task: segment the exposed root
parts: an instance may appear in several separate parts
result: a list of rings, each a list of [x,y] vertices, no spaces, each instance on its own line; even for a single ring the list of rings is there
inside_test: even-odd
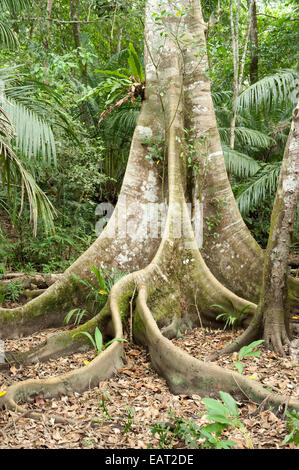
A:
[[[12,283],[17,283],[24,289],[29,289],[33,284],[37,288],[46,288],[50,286],[63,277],[63,274],[53,274],[49,273],[45,274],[37,274],[13,273],[9,273],[2,276],[0,281],[0,285],[6,285]]]
[[[111,326],[109,322],[111,317],[108,302],[101,311],[91,319],[83,324],[69,331],[63,332],[49,338],[40,345],[25,352],[13,352],[7,351],[4,358],[6,362],[0,365],[1,369],[11,366],[12,363],[23,364],[28,364],[46,361],[52,358],[64,356],[89,349],[90,345],[88,338],[84,335],[80,335],[81,332],[88,332],[92,335],[97,325],[98,326],[103,335],[114,335],[110,330]]]
[[[219,391],[226,391],[231,394],[237,399],[249,399],[256,403],[261,403],[266,400],[268,406],[277,409],[283,406],[287,406],[293,409],[299,410],[299,400],[293,399],[288,399],[281,395],[271,393],[264,388],[261,384],[242,375],[236,372],[231,372],[213,364],[200,361],[190,356],[178,348],[169,340],[163,336],[157,326],[147,305],[147,287],[144,285],[139,287],[139,291],[137,301],[137,310],[143,323],[145,331],[146,344],[149,349],[152,363],[155,368],[166,380],[171,391],[176,394],[182,393],[187,394],[200,394],[204,396],[217,396]]]
[[[271,324],[271,328],[265,327],[264,332],[264,336],[265,344],[268,349],[272,349],[275,352],[284,357],[286,357],[286,353],[284,347],[290,345],[290,340],[285,329],[285,325],[278,323],[274,324]]]
[[[24,413],[28,411],[17,403],[29,401],[36,396],[40,396],[44,398],[71,394],[75,391],[82,392],[90,388],[97,386],[99,382],[113,375],[122,365],[122,346],[121,342],[114,342],[87,365],[77,370],[66,373],[59,376],[46,379],[36,380],[30,379],[14,384],[8,388],[6,392],[0,399],[0,407],[5,407]],[[114,330],[116,338],[122,338],[123,334],[122,329],[122,325],[117,304],[119,297],[123,292],[115,286],[114,292],[111,297],[110,305]],[[40,418],[39,414],[31,414],[30,417],[36,418]]]
[[[256,316],[254,317],[249,325],[243,333],[233,341],[223,348],[221,350],[217,351],[206,358],[206,361],[212,361],[216,360],[221,356],[226,354],[230,354],[234,352],[238,352],[242,347],[247,345],[256,340],[261,338],[261,332],[262,316],[256,312]]]

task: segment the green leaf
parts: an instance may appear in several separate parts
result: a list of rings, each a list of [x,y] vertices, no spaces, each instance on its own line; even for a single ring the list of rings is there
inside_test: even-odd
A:
[[[240,374],[243,372],[243,367],[242,363],[238,362],[236,363],[234,363],[234,365],[237,369]]]
[[[232,416],[237,417],[238,417],[239,413],[238,407],[235,400],[234,399],[231,395],[225,392],[220,391],[219,393],[222,400],[225,404],[229,410]]]
[[[105,344],[105,349],[111,344],[114,342],[127,342],[127,340],[123,338],[115,338],[111,340]]]
[[[128,63],[130,68],[133,73],[134,76],[139,79],[141,83],[144,82],[144,74],[143,70],[142,65],[134,48],[132,44],[130,42],[129,47],[129,52]]]
[[[209,414],[213,414],[213,415],[217,414],[217,416],[221,416],[225,418],[227,414],[228,411],[226,407],[219,401],[212,398],[205,398],[201,400],[206,406],[206,408]]]
[[[94,340],[94,339],[89,332],[87,332],[83,331],[83,332],[76,333],[76,337],[78,335],[83,335],[87,336],[90,341],[92,344],[95,350],[97,350],[97,346]]]
[[[97,326],[95,329],[95,338],[96,348],[99,355],[102,350],[103,342],[103,337],[101,332]]]
[[[74,314],[76,312],[80,309],[76,308],[71,310],[70,310],[65,317],[64,320],[64,321],[67,325]]]
[[[94,265],[90,265],[91,270],[93,271],[97,278],[100,286],[102,290],[106,291],[107,293],[108,289],[105,280],[104,276],[103,275],[98,268],[97,269]]]
[[[225,441],[221,441],[217,442],[216,449],[230,449],[232,447],[236,446],[237,444],[236,442],[229,440],[223,440]]]

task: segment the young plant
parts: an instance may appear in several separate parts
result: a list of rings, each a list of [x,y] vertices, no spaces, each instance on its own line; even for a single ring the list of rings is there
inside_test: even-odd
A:
[[[243,365],[240,361],[245,357],[252,356],[259,357],[261,353],[261,351],[260,350],[256,351],[252,350],[260,344],[264,342],[264,340],[257,340],[248,345],[241,348],[237,355],[238,362],[234,362],[234,365],[237,369],[239,373],[243,373]]]
[[[133,407],[128,407],[126,408],[127,414],[127,420],[125,424],[125,428],[124,429],[123,434],[126,434],[130,430],[133,423],[136,412],[135,408]]]
[[[128,273],[124,272],[119,272],[112,268],[111,273],[104,273],[94,265],[90,265],[91,270],[95,274],[96,278],[96,283],[94,283],[90,280],[82,279],[76,275],[72,274],[73,278],[78,282],[88,289],[87,299],[91,304],[91,310],[97,310],[101,309],[107,300],[110,291],[113,285],[122,277]],[[81,321],[84,316],[93,317],[92,313],[84,309],[76,308],[68,312],[64,319],[64,323],[68,324],[75,315],[74,325],[78,325]]]
[[[90,314],[84,309],[75,308],[68,312],[64,319],[64,323],[67,324],[69,323],[73,316],[75,316],[74,324],[75,326],[80,324],[84,316]]]
[[[239,412],[238,407],[234,399],[230,394],[221,391],[219,392],[222,402],[211,398],[205,398],[201,400],[205,405],[208,413],[207,417],[212,423],[202,428],[201,429],[201,434],[206,438],[206,442],[203,445],[203,447],[210,447],[218,449],[223,448],[227,449],[237,444],[233,441],[227,440],[221,441],[219,438],[223,430],[230,427],[239,428],[244,435],[250,448],[253,448],[253,444],[247,432],[245,427],[239,418]]]
[[[158,433],[159,443],[159,448],[162,449],[171,449],[175,438],[175,434],[170,429],[170,424],[165,422],[159,422],[152,425],[151,424],[150,429],[153,436],[157,435]]]
[[[23,287],[20,283],[16,282],[9,282],[8,284],[0,286],[0,303],[4,302],[5,300],[8,301],[14,301],[14,302],[18,300],[23,291]]]
[[[286,412],[287,420],[287,427],[288,431],[290,431],[288,435],[285,438],[282,443],[282,445],[285,445],[289,443],[294,442],[296,446],[296,448],[299,448],[299,412],[296,412],[296,410],[292,410],[291,412]]]
[[[94,333],[94,337],[88,332],[85,331],[77,333],[76,336],[81,334],[87,336],[94,348],[97,352],[97,356],[98,355],[111,344],[114,342],[126,342],[128,341],[123,338],[114,338],[108,342],[104,345],[103,344],[103,337],[101,332],[97,326]]]
[[[244,426],[239,419],[239,411],[236,403],[232,396],[224,392],[220,392],[221,401],[209,398],[202,400],[206,407],[208,413],[207,418],[211,423],[205,426],[201,426],[190,420],[180,418],[175,416],[175,414],[170,408],[169,412],[170,422],[160,422],[150,426],[151,431],[153,435],[158,434],[159,440],[159,446],[161,449],[172,448],[175,439],[181,440],[189,448],[196,449],[201,448],[228,449],[236,445],[235,441],[221,439],[222,432],[229,427],[238,427],[245,435],[251,449],[253,446]]]
[[[227,308],[222,305],[216,304],[211,305],[211,307],[216,307],[222,310],[223,312],[216,317],[216,321],[217,320],[223,317],[225,320],[224,331],[228,326],[231,327],[233,331],[234,329],[240,321],[242,317],[242,316],[245,312],[250,306],[250,304],[249,304],[245,306],[240,310],[237,309],[232,301],[229,298],[229,303],[230,303],[232,307],[232,311],[227,309]]]
[[[106,399],[108,399],[111,403],[112,401],[112,399],[108,391],[104,390],[102,391],[101,400],[101,406],[103,414],[106,419],[110,420],[112,419],[111,416],[108,411],[106,405]]]

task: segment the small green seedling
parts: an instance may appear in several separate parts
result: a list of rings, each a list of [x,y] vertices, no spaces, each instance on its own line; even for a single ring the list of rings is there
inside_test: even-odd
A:
[[[213,422],[202,428],[201,429],[201,434],[206,438],[206,442],[203,445],[203,447],[210,447],[218,449],[227,449],[237,444],[233,441],[227,440],[218,440],[223,430],[229,427],[238,428],[244,435],[250,448],[253,448],[253,444],[247,432],[245,427],[239,418],[239,412],[237,404],[233,397],[228,393],[220,391],[219,394],[222,402],[211,398],[205,398],[201,400],[205,404],[208,414],[207,419]]]
[[[88,315],[88,313],[85,309],[75,308],[68,312],[64,319],[64,323],[67,324],[69,323],[73,316],[74,317],[75,315],[74,324],[75,325],[79,325],[81,322],[83,317],[87,315]]]
[[[104,345],[103,342],[103,336],[101,332],[97,326],[94,333],[94,337],[88,332],[85,331],[77,333],[75,336],[80,335],[84,335],[88,337],[94,348],[97,352],[97,356],[98,355],[111,344],[114,342],[126,342],[128,341],[123,338],[114,338],[108,342]]]
[[[289,443],[294,442],[296,446],[296,448],[299,448],[299,412],[296,412],[296,410],[292,410],[291,412],[286,411],[287,421],[287,427],[288,431],[291,431],[289,433],[283,441],[281,445],[285,445]]]
[[[245,306],[240,310],[237,309],[234,304],[229,298],[228,300],[232,307],[232,311],[227,309],[225,306],[218,304],[214,304],[210,306],[212,307],[216,307],[222,310],[223,312],[216,317],[216,321],[217,320],[223,317],[225,320],[224,331],[228,326],[231,327],[233,331],[234,329],[240,321],[242,317],[242,316],[251,305],[249,304]]]
[[[112,418],[107,409],[106,404],[106,399],[108,399],[108,401],[112,402],[112,399],[108,391],[104,390],[102,391],[101,402],[101,406],[104,417],[108,420],[111,420]]]
[[[134,407],[128,407],[126,408],[127,414],[127,420],[125,424],[125,427],[123,433],[124,434],[128,433],[131,428],[132,424],[133,424],[134,418],[136,414],[136,411]]]
[[[239,362],[235,362],[234,365],[241,374],[243,371],[243,365],[240,361],[245,357],[252,356],[259,357],[261,353],[261,350],[255,351],[253,349],[265,341],[263,340],[257,340],[248,345],[241,348],[237,356]]]

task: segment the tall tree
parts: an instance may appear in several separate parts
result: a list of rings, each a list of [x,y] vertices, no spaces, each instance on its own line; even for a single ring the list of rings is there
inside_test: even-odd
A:
[[[257,310],[262,276],[263,252],[251,236],[238,211],[227,176],[212,101],[208,74],[204,24],[199,0],[162,1],[154,0],[146,4],[145,49],[146,93],[133,139],[127,169],[118,203],[108,224],[94,244],[65,272],[64,276],[39,297],[31,301],[23,307],[9,310],[0,309],[0,329],[2,337],[29,333],[48,326],[61,324],[66,313],[71,309],[87,302],[86,291],[74,275],[95,281],[95,270],[90,268],[91,263],[103,269],[111,265],[130,272],[114,284],[104,307],[91,320],[74,331],[50,338],[45,344],[33,351],[15,356],[15,360],[26,362],[42,360],[82,348],[84,343],[80,331],[93,332],[98,324],[103,332],[121,339],[127,319],[134,313],[132,324],[134,339],[148,347],[153,365],[166,379],[172,392],[208,395],[223,390],[239,398],[246,397],[258,402],[265,400],[269,406],[277,407],[284,402],[284,397],[272,394],[258,383],[241,375],[195,359],[174,346],[170,339],[187,325],[216,325],[217,303],[229,308],[232,302],[237,310],[246,309],[250,320]],[[60,395],[76,390],[81,391],[95,385],[118,369],[122,363],[122,342],[115,341],[89,364],[82,368],[54,378],[24,381],[10,387],[0,400],[1,405],[23,410],[15,401],[24,400],[35,394]],[[298,280],[289,281],[289,293],[298,305],[299,297]],[[195,229],[199,229],[201,219],[203,232],[203,249],[199,250]],[[299,410],[299,401],[292,397],[287,404]],[[157,142],[164,142],[162,155],[157,154]],[[188,208],[188,202],[192,206],[191,217]],[[161,213],[162,209],[166,207],[166,217]],[[190,220],[198,220],[193,228]],[[12,360],[13,356],[7,353],[7,359]],[[148,221],[146,214],[152,214]]]

